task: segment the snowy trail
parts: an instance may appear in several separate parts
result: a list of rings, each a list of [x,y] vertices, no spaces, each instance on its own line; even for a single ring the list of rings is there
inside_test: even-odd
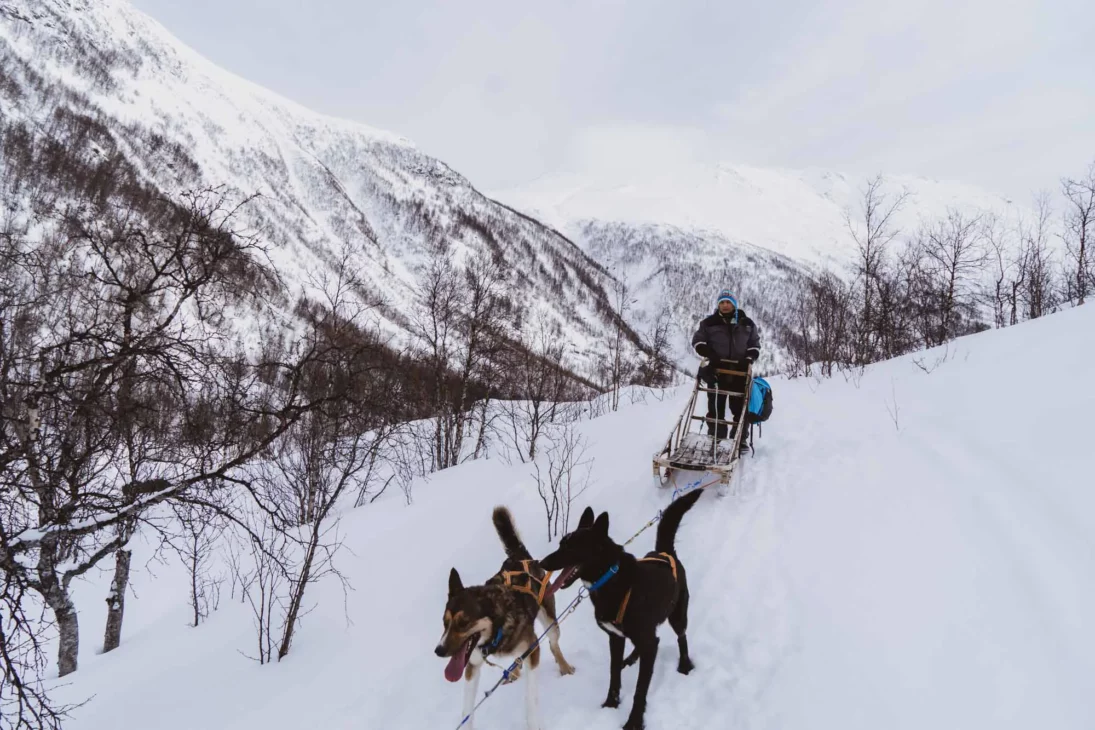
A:
[[[706,494],[684,520],[676,542],[692,587],[689,638],[696,669],[689,677],[676,674],[677,644],[665,625],[646,715],[647,728],[855,729],[1095,727],[1095,630],[1089,618],[1095,602],[1095,498],[1090,477],[1095,385],[1089,373],[1095,345],[1075,333],[1095,331],[1095,308],[961,340],[929,376],[905,358],[871,368],[859,379],[775,381],[776,411],[727,497]],[[353,552],[341,561],[355,587],[344,605],[338,587],[322,585],[291,656],[279,666],[258,667],[238,654],[252,643],[250,618],[238,603],[226,602],[205,627],[188,629],[183,587],[168,566],[138,581],[123,647],[111,656],[94,655],[105,577],[80,584],[85,659],[67,697],[97,696],[72,722],[74,730],[116,729],[119,717],[155,717],[159,728],[422,728],[449,730],[458,724],[462,687],[442,680],[442,662],[431,653],[440,632],[448,569],[455,564],[467,581],[482,581],[496,570],[503,553],[489,522],[493,504],[508,504],[534,556],[550,550],[529,466],[483,462],[448,470],[416,488],[413,507],[389,498],[347,515],[341,527]],[[575,507],[610,511],[612,536],[622,542],[668,502],[671,492],[653,488],[649,457],[664,438],[686,396],[682,390],[666,402],[632,405],[582,426],[595,457],[592,485]],[[600,709],[608,683],[608,642],[585,602],[563,626],[561,648],[578,673],[562,678],[548,657],[539,676],[544,729],[618,729],[629,712],[638,668],[625,669],[621,708]],[[1032,350],[1055,353],[1044,373],[1061,397],[1039,399],[1034,429],[1019,427],[1030,415],[1015,406],[1015,363]],[[524,689],[503,686],[477,715],[477,730],[523,727]],[[653,528],[630,547],[638,555],[653,547]],[[492,685],[499,670],[487,669],[482,688]],[[574,587],[560,594],[560,606],[575,596]]]

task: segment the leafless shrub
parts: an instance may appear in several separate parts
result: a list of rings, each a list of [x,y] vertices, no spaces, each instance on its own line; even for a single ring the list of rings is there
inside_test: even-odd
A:
[[[896,395],[896,384],[891,380],[891,395],[890,400],[886,402],[886,409],[897,431],[900,432],[900,410]]]
[[[635,383],[650,388],[661,388],[670,384],[674,375],[674,366],[670,357],[671,347],[672,317],[668,306],[663,306],[652,322],[646,339],[648,348],[645,358],[640,364],[635,375]]]
[[[286,585],[290,582],[291,546],[288,536],[269,515],[264,515],[255,531],[249,530],[229,548],[229,565],[234,579],[233,586],[239,586],[241,600],[250,607],[255,621],[256,654],[240,653],[261,664],[271,663],[275,655],[278,633],[283,624],[287,599]]]
[[[177,529],[167,539],[167,543],[187,568],[189,598],[193,619],[192,626],[197,627],[210,613],[219,607],[220,589],[226,577],[211,573],[219,541],[227,526],[217,512],[204,506],[181,502],[170,505],[177,522]]]
[[[499,404],[501,416],[498,426],[502,438],[522,462],[536,460],[541,435],[548,426],[559,418],[567,400],[573,398],[576,390],[572,383],[566,364],[565,345],[560,326],[541,311],[524,321],[521,343],[509,348],[504,366],[506,390],[506,399]]]
[[[571,504],[585,491],[589,484],[593,461],[592,457],[587,457],[588,443],[578,430],[574,423],[565,423],[552,428],[549,436],[550,446],[540,460],[535,461],[533,475],[536,480],[538,492],[544,505],[548,540],[552,540],[568,531]],[[541,467],[541,462],[546,460],[546,467]]]
[[[944,347],[942,352],[929,359],[926,355],[913,358],[913,364],[919,369],[926,374],[930,374],[947,361],[950,357],[950,346],[948,342]]]

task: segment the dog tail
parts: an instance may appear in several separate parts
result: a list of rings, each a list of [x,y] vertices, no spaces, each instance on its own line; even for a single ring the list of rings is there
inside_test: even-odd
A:
[[[702,494],[702,490],[697,489],[674,501],[663,513],[658,526],[655,547],[655,551],[675,554],[674,542],[675,537],[684,515],[698,500]]]
[[[507,557],[516,560],[530,560],[532,556],[522,541],[517,531],[511,514],[505,506],[499,506],[494,509],[492,517],[495,528],[503,544]]]

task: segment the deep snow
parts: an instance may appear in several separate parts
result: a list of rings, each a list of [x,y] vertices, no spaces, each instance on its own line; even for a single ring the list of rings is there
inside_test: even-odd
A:
[[[1095,498],[1092,488],[1092,412],[1095,408],[1095,308],[1088,306],[872,367],[859,378],[774,380],[775,412],[727,497],[706,494],[684,520],[677,543],[692,589],[689,641],[697,669],[688,677],[676,674],[676,648],[665,626],[645,722],[651,730],[674,728],[1095,728],[1095,625]],[[533,554],[547,553],[544,519],[528,466],[486,461],[453,468],[416,485],[410,507],[396,494],[345,515],[342,526],[348,548],[339,561],[355,587],[343,604],[341,589],[331,581],[314,591],[320,606],[307,616],[289,657],[279,665],[259,666],[242,656],[254,643],[248,610],[226,596],[206,626],[189,629],[183,577],[175,566],[153,564],[135,574],[121,649],[97,656],[108,578],[93,575],[76,588],[83,630],[81,668],[59,695],[70,700],[96,696],[75,714],[72,730],[113,730],[120,727],[285,729],[456,728],[463,687],[446,682],[433,648],[441,632],[447,573],[454,564],[467,581],[483,581],[497,569],[503,552],[489,520],[494,504],[508,504]],[[619,412],[581,424],[595,458],[593,484],[575,505],[574,520],[586,502],[611,513],[611,534],[621,542],[668,502],[670,493],[653,488],[649,462],[688,395],[680,389],[666,401],[624,405]],[[625,670],[621,709],[599,709],[608,683],[608,643],[585,602],[563,626],[562,649],[578,673],[562,678],[547,658],[539,677],[543,728],[607,730],[621,726],[631,705],[637,668]],[[478,730],[524,727],[524,689],[504,686],[477,714]],[[637,554],[652,548],[652,529],[632,545]],[[481,688],[493,685],[499,670],[487,668]],[[559,594],[566,603],[578,587]]]

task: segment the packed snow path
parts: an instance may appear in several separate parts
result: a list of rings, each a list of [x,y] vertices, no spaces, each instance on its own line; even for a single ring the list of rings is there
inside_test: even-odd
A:
[[[968,338],[917,357],[930,375],[907,358],[881,364],[855,379],[773,381],[776,411],[726,499],[708,493],[684,519],[677,543],[692,589],[689,636],[696,669],[689,677],[676,674],[676,646],[666,625],[649,697],[646,728],[864,728],[1095,728],[1095,487],[1091,415],[1095,410],[1095,306]],[[70,726],[76,730],[106,730],[120,727],[297,729],[456,728],[463,686],[446,682],[432,648],[440,635],[448,569],[455,564],[467,582],[480,582],[497,570],[503,552],[489,520],[494,504],[508,503],[533,554],[548,552],[542,507],[526,466],[486,462],[451,469],[416,487],[411,508],[394,497],[348,513],[342,524],[349,549],[340,562],[355,588],[344,604],[338,586],[323,585],[286,662],[262,668],[242,657],[254,643],[247,609],[226,597],[207,626],[188,628],[184,579],[170,566],[137,578],[123,646],[109,656],[95,655],[106,577],[80,585],[84,661],[65,697],[96,695]],[[596,459],[592,485],[574,507],[574,521],[586,502],[611,514],[611,533],[620,543],[667,503],[670,493],[653,488],[649,461],[687,396],[684,388],[662,403],[652,399],[582,425]],[[612,730],[623,725],[633,697],[637,667],[625,670],[621,708],[600,709],[608,683],[608,643],[585,602],[562,627],[562,649],[578,673],[562,678],[549,658],[539,674],[544,729]],[[478,730],[524,727],[524,690],[519,684],[501,688],[475,716]],[[652,548],[652,529],[631,545],[636,554]],[[492,685],[499,670],[487,668],[482,688]],[[560,606],[572,599],[576,587],[560,593]]]

